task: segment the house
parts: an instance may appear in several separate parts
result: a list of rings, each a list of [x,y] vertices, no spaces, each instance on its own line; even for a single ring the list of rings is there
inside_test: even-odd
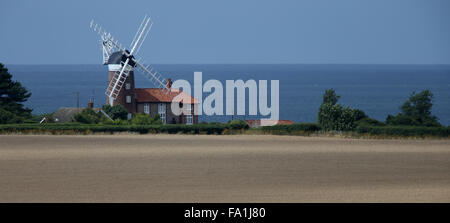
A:
[[[72,122],[74,116],[77,114],[81,113],[85,108],[73,108],[61,107],[63,108],[59,108],[53,115],[53,118],[55,122]]]
[[[161,88],[135,88],[134,72],[132,68],[123,83],[123,86],[116,98],[107,98],[107,103],[111,105],[121,104],[128,112],[128,119],[132,118],[133,114],[138,113],[148,114],[150,116],[159,115],[164,124],[194,124],[198,123],[198,116],[193,113],[197,109],[199,102],[191,96],[178,89],[171,88],[172,82],[170,78],[166,81],[166,87],[171,90],[168,92]],[[109,72],[108,75],[108,86],[110,86],[118,72],[122,70],[122,65],[125,61],[127,59],[125,55],[120,52],[115,52],[110,55],[107,63]],[[183,114],[176,116],[172,110],[172,104],[183,110]]]
[[[63,108],[59,108],[52,116],[55,122],[63,123],[64,122],[72,122],[75,115],[81,113],[85,108],[77,108],[65,107],[61,107]],[[91,99],[88,104],[88,108],[92,108],[96,113],[101,112],[106,116],[109,117],[99,108],[94,108],[93,106],[93,102]]]
[[[194,110],[198,108],[199,102],[189,95],[177,89],[173,89],[168,93],[165,92],[158,88],[135,88],[136,98],[136,112],[151,115],[149,116],[159,115],[163,123],[172,124],[194,124],[198,123],[198,115],[194,115]],[[180,115],[175,115],[172,110],[172,106],[177,106],[184,113]]]

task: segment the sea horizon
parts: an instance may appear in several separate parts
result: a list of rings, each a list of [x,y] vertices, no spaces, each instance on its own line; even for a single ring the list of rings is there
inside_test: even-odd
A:
[[[429,89],[435,94],[433,112],[443,125],[450,125],[450,64],[292,64],[152,64],[166,78],[189,80],[192,84],[194,71],[203,71],[203,83],[208,79],[217,79],[224,84],[226,80],[248,79],[261,80],[280,80],[280,119],[298,122],[316,122],[318,108],[321,102],[323,93],[326,89],[334,88],[341,97],[339,103],[352,108],[361,109],[374,119],[384,121],[389,114],[394,115],[400,112],[399,108],[412,92]],[[32,97],[24,104],[34,110],[33,114],[51,113],[62,107],[76,107],[75,92],[80,92],[80,107],[85,107],[90,98],[94,98],[95,106],[99,107],[106,102],[105,90],[107,78],[107,66],[100,64],[31,64],[23,65],[5,64],[15,79],[19,81],[32,92]],[[198,121],[215,122],[225,122],[231,120],[232,116],[208,116],[202,115]],[[136,87],[140,88],[155,87],[140,74],[136,74]],[[242,119],[258,119],[267,117],[246,115],[232,117]],[[210,94],[203,93],[203,97]]]

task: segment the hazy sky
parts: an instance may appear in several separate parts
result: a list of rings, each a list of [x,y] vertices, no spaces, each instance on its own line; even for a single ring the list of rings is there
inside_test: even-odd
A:
[[[168,0],[124,1],[98,0],[94,1],[2,0],[0,4],[0,62],[8,64],[102,64],[99,37],[89,29],[89,20],[94,19],[103,26],[125,45],[129,45],[143,17],[146,13],[152,16],[155,23],[139,54],[149,63],[353,63],[450,64],[450,0],[306,0],[302,1],[220,0],[184,0],[174,1]]]

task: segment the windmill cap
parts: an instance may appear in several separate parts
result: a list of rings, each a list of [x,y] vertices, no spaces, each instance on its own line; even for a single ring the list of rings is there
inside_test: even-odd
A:
[[[113,53],[109,57],[107,65],[108,64],[121,64],[121,62],[125,62],[127,58],[121,51],[117,51]],[[134,68],[135,64],[133,60],[131,60],[130,62],[129,60],[129,65],[133,66]],[[132,58],[134,58],[133,55]]]

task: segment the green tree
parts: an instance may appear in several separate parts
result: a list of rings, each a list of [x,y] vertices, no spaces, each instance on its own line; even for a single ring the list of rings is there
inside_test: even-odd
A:
[[[12,76],[4,65],[0,63],[0,116],[2,116],[3,121],[0,121],[0,125],[2,123],[22,122],[24,118],[25,119],[31,118],[31,109],[25,108],[22,103],[26,101],[32,95],[26,89],[26,88],[22,86],[20,82],[12,80]],[[8,117],[7,121],[3,120],[4,117]],[[13,113],[12,117],[9,113]]]
[[[248,123],[242,120],[236,119],[234,120],[233,120],[227,123],[230,125],[231,129],[248,129],[249,127]]]
[[[103,105],[101,109],[111,117],[111,119],[116,120],[116,119],[127,120],[127,116],[128,112],[123,106],[119,104],[113,106],[107,105]]]
[[[407,125],[430,126],[440,126],[439,122],[438,122],[436,117],[431,114],[433,95],[430,90],[424,90],[419,93],[413,92],[405,103],[400,107],[402,112],[395,116],[389,115],[386,120],[386,123],[390,125]]]
[[[335,92],[336,91],[332,88],[327,90],[326,90],[323,96],[323,104],[330,103],[331,105],[335,105],[340,98]]]
[[[19,123],[23,121],[23,119],[15,114],[4,109],[0,108],[0,124],[8,124]]]
[[[327,130],[345,131],[352,130],[356,127],[357,121],[366,118],[367,116],[362,110],[356,109],[355,110],[348,107],[344,107],[337,103],[340,97],[335,93],[334,89],[329,89],[324,92],[323,98],[323,102],[319,108],[318,121],[322,129]]]
[[[75,115],[73,119],[73,121],[82,123],[87,124],[96,124],[100,121],[102,116],[103,116],[100,112],[96,113],[92,108],[87,108],[82,111],[82,112]]]

